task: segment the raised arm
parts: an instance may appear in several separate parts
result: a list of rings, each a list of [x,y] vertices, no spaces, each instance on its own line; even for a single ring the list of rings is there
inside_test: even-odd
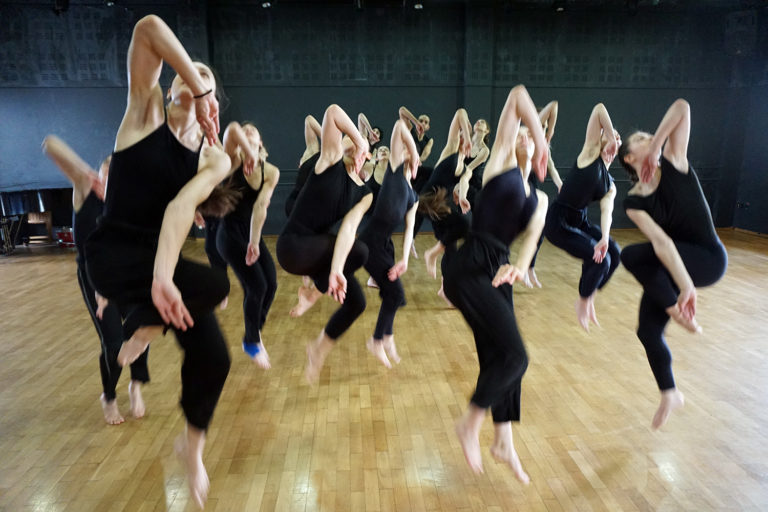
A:
[[[546,171],[546,161],[548,153],[548,146],[534,105],[524,85],[518,85],[511,90],[506,101],[499,120],[496,139],[485,167],[483,178],[483,185],[503,171],[518,164],[515,152],[517,136],[521,120],[528,127],[535,144],[535,151],[533,159],[533,168],[539,180],[543,181]]]
[[[601,152],[602,146],[602,137],[603,133],[607,134],[613,142],[608,143],[616,146],[613,134],[614,130],[608,111],[601,102],[594,106],[588,121],[583,148],[577,158],[577,166],[581,168],[585,167],[597,159]],[[615,156],[615,149],[612,154]]]
[[[346,113],[337,104],[332,104],[326,110],[323,119],[321,141],[321,154],[316,167],[322,171],[342,158],[344,151],[342,140],[344,135],[348,135],[356,147],[355,158],[355,167],[356,173],[360,170],[368,154],[368,143]]]
[[[548,143],[550,143],[554,135],[558,112],[558,102],[555,99],[546,105],[539,113],[539,117],[542,127],[546,126],[546,130],[545,137]]]
[[[460,152],[464,155],[468,155],[471,150],[471,128],[466,110],[460,107],[455,113],[449,128],[448,137],[444,148],[439,158],[438,162],[455,153]],[[463,138],[463,147],[460,147],[461,138]]]
[[[609,191],[600,199],[601,221],[601,225],[602,237],[595,246],[594,250],[593,259],[596,263],[601,263],[607,253],[609,245],[609,234],[612,221],[612,214],[614,206],[614,201],[616,194],[616,186],[612,182]]]
[[[431,155],[431,151],[433,147],[434,142],[434,138],[430,138],[422,151],[422,152],[420,156],[420,160],[421,162],[425,162],[429,157]]]
[[[405,122],[410,132],[410,128],[415,128],[420,136],[423,132],[423,128],[418,120],[404,105],[399,108],[399,118]]]
[[[267,210],[276,186],[279,180],[279,169],[275,166],[265,161],[262,165],[262,171],[264,174],[264,181],[258,196],[254,202],[251,219],[250,236],[246,254],[246,265],[252,265],[259,259],[259,243],[261,238],[263,226],[267,216]],[[252,181],[253,177],[248,178],[249,185],[253,186]]]
[[[668,160],[679,170],[684,173],[688,173],[688,165],[687,152],[690,134],[690,106],[686,100],[678,99],[669,108],[657,129],[651,142],[651,149],[648,160],[642,164],[641,181],[649,182],[658,164],[658,156],[663,148],[664,157]]]
[[[173,276],[181,248],[194,220],[196,207],[208,197],[215,186],[226,177],[230,169],[230,160],[226,153],[216,146],[205,146],[201,153],[200,169],[194,178],[188,182],[166,208],[162,223],[154,266],[152,289],[153,301],[164,322],[169,323],[183,330],[193,325],[192,319],[181,298],[181,294],[173,282]]]
[[[54,135],[47,135],[42,144],[42,150],[59,168],[62,173],[69,179],[73,186],[73,206],[76,213],[80,208],[92,189],[100,199],[104,200],[105,184],[99,178],[98,174],[69,146],[61,139]]]
[[[328,291],[338,302],[343,303],[346,293],[347,281],[343,274],[343,270],[346,263],[347,258],[355,240],[355,234],[364,214],[371,207],[373,194],[369,193],[364,196],[344,217],[341,224],[336,238],[329,277],[329,286]]]
[[[252,147],[252,143],[249,140],[243,127],[238,123],[233,121],[227,127],[224,134],[223,146],[225,152],[230,156],[232,172],[243,164],[243,171],[246,176],[250,176],[254,169],[257,158],[256,152],[261,144],[260,136],[258,136],[256,148]]]
[[[415,223],[415,218],[418,206],[418,201],[416,201],[409,211],[406,213],[405,220],[405,229],[403,237],[403,250],[402,257],[388,272],[388,278],[393,282],[407,271],[409,258],[413,240],[413,234]]]
[[[628,216],[651,242],[656,255],[671,275],[680,292],[678,299],[678,306],[681,312],[689,318],[694,318],[696,305],[696,294],[693,282],[673,241],[646,211],[635,209],[627,209],[626,212]]]
[[[375,133],[370,123],[364,113],[358,113],[358,121],[357,126],[360,133],[371,145],[379,141],[378,137]]]
[[[127,108],[119,129],[116,144],[117,150],[136,142],[137,133],[159,126],[163,121],[163,96],[159,81],[163,62],[167,62],[189,87],[194,98],[188,100],[194,101],[198,121],[208,137],[209,143],[213,144],[219,130],[218,121],[218,104],[211,86],[214,77],[209,77],[208,82],[204,79],[179,41],[164,21],[156,15],[144,16],[135,26],[128,52],[128,82],[129,88]]]
[[[393,127],[390,145],[390,165],[392,169],[397,169],[403,161],[408,161],[409,168],[412,176],[415,176],[420,162],[420,156],[414,140],[404,121],[398,120]]]

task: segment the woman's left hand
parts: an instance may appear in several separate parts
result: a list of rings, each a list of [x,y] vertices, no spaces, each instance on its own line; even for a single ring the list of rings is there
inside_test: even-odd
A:
[[[593,260],[597,263],[601,263],[604,259],[607,253],[609,244],[608,239],[603,238],[595,245],[594,249]]]
[[[165,324],[171,324],[178,329],[185,331],[194,325],[191,315],[184,304],[182,298],[181,293],[172,280],[162,280],[155,278],[152,283],[151,294],[153,302]]]
[[[518,268],[510,264],[505,264],[500,267],[492,281],[492,286],[497,287],[505,283],[507,283],[511,285],[518,280],[522,281],[524,278],[523,272]]]
[[[407,263],[403,260],[399,260],[393,267],[389,269],[388,273],[388,277],[390,281],[394,281],[397,279],[407,271]]]
[[[336,271],[331,271],[329,278],[328,292],[335,300],[341,304],[344,302],[347,288],[347,279],[343,274]]]
[[[210,146],[214,146],[218,140],[219,126],[219,105],[214,93],[210,92],[204,96],[195,99],[195,103],[196,119],[205,133],[207,139]]]
[[[258,260],[260,253],[259,245],[249,242],[247,249],[245,261],[246,261],[246,265],[250,266],[254,264]]]

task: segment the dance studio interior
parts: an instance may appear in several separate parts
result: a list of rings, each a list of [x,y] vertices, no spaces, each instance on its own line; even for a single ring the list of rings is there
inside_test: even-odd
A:
[[[768,0],[1,0],[0,16],[0,511],[671,511],[768,511],[768,108]]]

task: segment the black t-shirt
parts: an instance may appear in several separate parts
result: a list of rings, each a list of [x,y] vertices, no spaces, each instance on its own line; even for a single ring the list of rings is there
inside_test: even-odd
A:
[[[521,171],[517,167],[500,174],[488,181],[479,193],[475,209],[472,218],[472,231],[490,234],[506,245],[510,245],[520,232],[525,230],[538,204],[538,197],[534,188],[529,189],[530,194],[526,197],[524,184]]]
[[[558,202],[578,210],[586,208],[592,201],[598,201],[607,194],[613,181],[601,157],[599,155],[596,160],[584,168],[578,168],[576,162],[565,180],[557,197]]]

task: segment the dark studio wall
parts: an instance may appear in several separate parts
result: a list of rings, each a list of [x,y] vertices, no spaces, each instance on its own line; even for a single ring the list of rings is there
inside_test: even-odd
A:
[[[272,9],[262,9],[259,2],[230,1],[204,2],[161,0],[153,3],[119,2],[108,8],[102,2],[72,1],[66,13],[53,14],[50,2],[0,2],[0,191],[68,186],[67,182],[38,150],[45,133],[59,134],[95,166],[110,149],[124,108],[127,83],[125,57],[133,23],[150,11],[165,18],[192,56],[211,62],[217,70],[230,100],[221,120],[252,120],[260,128],[272,161],[282,169],[281,183],[272,204],[265,232],[277,233],[284,221],[282,204],[291,187],[303,148],[302,121],[309,112],[319,119],[328,103],[338,103],[352,116],[362,111],[389,136],[399,106],[405,104],[416,114],[430,113],[435,147],[428,164],[435,164],[455,108],[465,105],[472,120],[485,117],[494,129],[510,87],[524,82],[538,105],[557,98],[561,108],[552,156],[564,176],[581,148],[586,122],[593,104],[602,100],[622,134],[636,127],[653,131],[671,102],[681,96],[691,103],[693,122],[689,156],[700,177],[717,225],[768,232],[768,218],[759,200],[768,187],[761,165],[767,158],[768,67],[765,8],[699,10],[646,8],[631,16],[623,9],[570,10],[560,14],[548,9],[513,9],[510,2],[424,2],[425,9],[418,12],[396,0],[355,9],[352,2],[274,2]],[[619,188],[614,226],[629,227],[620,205],[629,185],[617,163],[611,169]],[[173,75],[166,69],[161,82],[166,87]],[[550,181],[543,188],[552,193]]]

